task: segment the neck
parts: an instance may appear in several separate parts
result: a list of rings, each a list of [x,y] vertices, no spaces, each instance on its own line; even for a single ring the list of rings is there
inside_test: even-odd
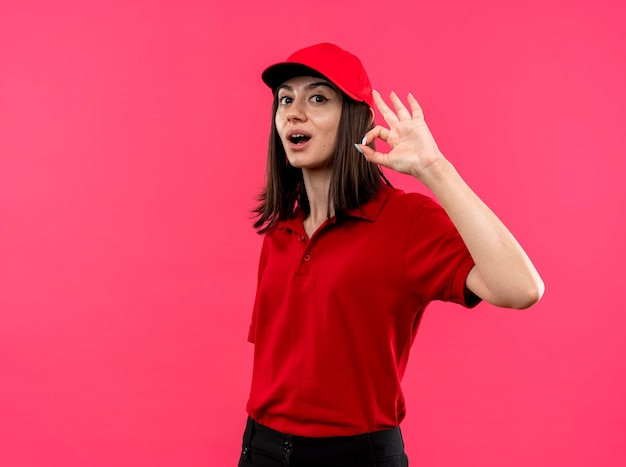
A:
[[[331,173],[330,169],[322,170],[316,170],[314,171],[303,169],[303,180],[310,208],[310,212],[305,221],[305,225],[307,233],[311,234],[329,217],[334,215],[332,208],[329,214],[328,209],[329,189],[330,185]]]

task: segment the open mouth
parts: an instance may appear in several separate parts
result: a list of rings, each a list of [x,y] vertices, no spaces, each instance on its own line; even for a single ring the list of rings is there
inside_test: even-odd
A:
[[[296,145],[302,144],[306,142],[311,139],[311,137],[307,135],[300,133],[295,133],[289,136],[289,138],[290,142]]]

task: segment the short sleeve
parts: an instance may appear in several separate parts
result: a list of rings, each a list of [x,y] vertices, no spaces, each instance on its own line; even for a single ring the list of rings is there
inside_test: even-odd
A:
[[[443,208],[431,198],[423,197],[421,203],[416,207],[409,227],[404,250],[404,261],[405,277],[409,287],[413,293],[418,294],[424,303],[436,300],[453,302],[468,307],[474,307],[481,300],[466,287],[466,280],[469,273],[475,264],[459,233]]]

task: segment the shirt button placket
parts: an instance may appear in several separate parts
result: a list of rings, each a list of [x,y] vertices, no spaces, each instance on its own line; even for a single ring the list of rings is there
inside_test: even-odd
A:
[[[307,237],[303,234],[299,234],[297,238],[298,242],[302,244],[302,250],[300,263],[298,269],[297,275],[302,276],[308,276],[310,271],[310,266],[311,256],[309,253],[311,245],[310,241],[307,241]]]
[[[311,261],[311,256],[308,252],[308,247],[303,253],[298,269],[298,275],[304,277],[308,277],[310,273]]]

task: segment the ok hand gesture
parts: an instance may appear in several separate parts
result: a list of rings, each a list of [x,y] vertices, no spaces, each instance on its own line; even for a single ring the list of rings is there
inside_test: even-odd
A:
[[[426,124],[422,110],[413,94],[408,94],[407,101],[411,109],[411,113],[395,93],[391,92],[390,99],[394,107],[395,111],[388,106],[377,91],[373,91],[374,101],[389,128],[378,125],[365,135],[364,144],[357,145],[367,160],[402,173],[412,175],[424,182],[432,165],[445,160]],[[365,145],[377,138],[385,141],[391,148],[390,153],[381,153]]]

